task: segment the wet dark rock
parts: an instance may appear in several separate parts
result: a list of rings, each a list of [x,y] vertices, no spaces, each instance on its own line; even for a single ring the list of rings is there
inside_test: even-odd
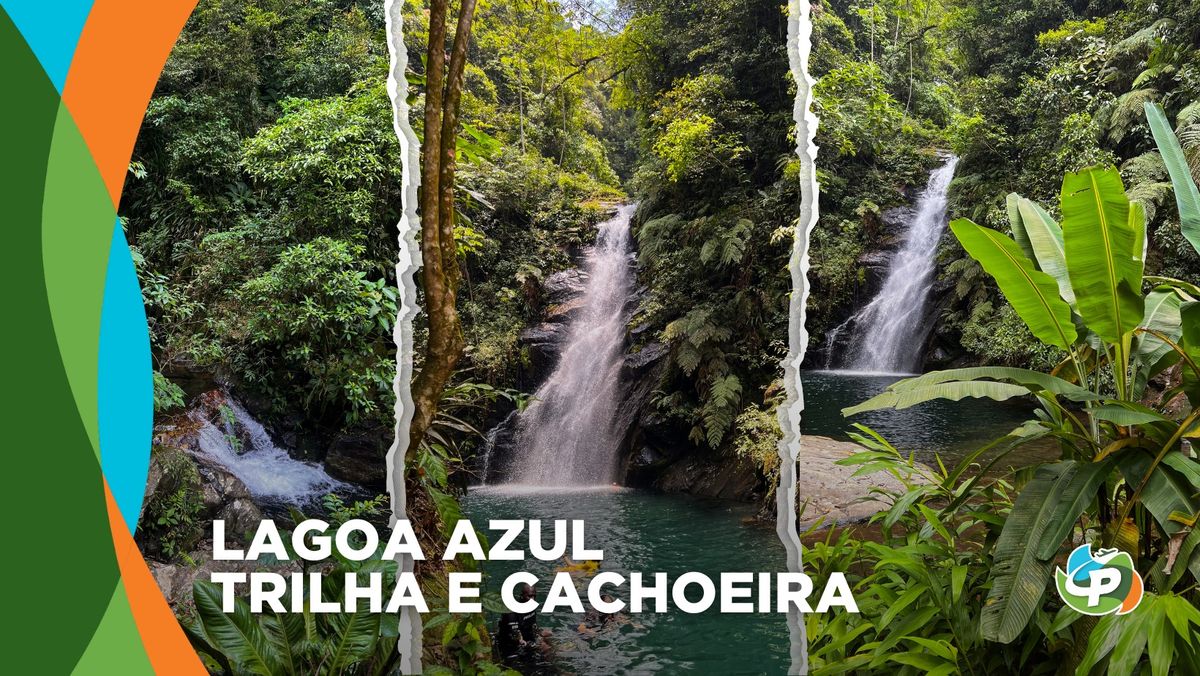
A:
[[[568,301],[583,293],[588,276],[586,272],[577,268],[556,272],[546,278],[542,285],[542,289],[546,302],[551,305],[563,303]]]
[[[523,371],[523,381],[532,384],[540,384],[557,362],[567,333],[567,324],[546,322],[527,329],[519,334],[518,340],[527,362],[527,366]]]
[[[626,355],[624,359],[624,368],[633,371],[638,371],[658,362],[671,352],[669,346],[663,343],[653,342],[644,346],[638,351],[634,353]]]
[[[857,262],[860,266],[885,268],[890,262],[894,252],[883,250],[876,250],[864,253],[858,258]]]
[[[755,467],[746,459],[730,454],[712,454],[686,456],[666,467],[656,483],[656,487],[666,492],[686,493],[696,496],[746,501],[751,501],[760,496],[762,484]]]
[[[326,454],[325,465],[326,470],[333,478],[375,488],[384,488],[386,483],[386,455],[393,439],[391,430],[371,429],[344,433],[335,437]]]
[[[549,306],[546,310],[545,317],[547,323],[552,323],[563,324],[568,323],[578,316],[584,305],[584,301],[582,297],[578,297],[567,301]]]
[[[544,322],[524,330],[519,335],[518,340],[523,345],[547,345],[559,343],[566,336],[567,327],[560,323]]]

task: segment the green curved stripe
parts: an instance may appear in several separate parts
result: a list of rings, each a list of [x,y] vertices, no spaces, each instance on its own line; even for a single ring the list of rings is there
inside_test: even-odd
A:
[[[0,12],[0,62],[5,64],[6,119],[0,130],[5,153],[0,181],[6,192],[7,241],[0,249],[0,288],[4,288],[4,348],[6,384],[12,394],[1,409],[6,437],[4,459],[13,470],[6,499],[20,512],[6,524],[12,553],[4,557],[5,579],[11,581],[5,603],[22,611],[21,621],[6,628],[6,644],[20,649],[5,651],[5,671],[16,674],[68,673],[79,660],[110,603],[119,576],[110,533],[101,475],[87,431],[80,419],[64,367],[59,355],[44,283],[41,224],[47,164],[59,105],[58,94],[7,14]]]
[[[154,672],[144,652],[140,650],[132,651],[129,647],[141,647],[141,638],[131,611],[125,586],[122,581],[116,586],[107,609],[86,650],[73,670],[73,676],[106,676],[114,673],[114,666],[119,665],[121,675],[136,676],[144,675],[153,676]]]
[[[46,286],[57,344],[70,382],[76,405],[87,431],[95,456],[99,458],[98,419],[98,349],[106,270],[115,214],[108,192],[91,155],[66,105],[62,104],[58,110],[46,177],[43,207],[42,254]]]

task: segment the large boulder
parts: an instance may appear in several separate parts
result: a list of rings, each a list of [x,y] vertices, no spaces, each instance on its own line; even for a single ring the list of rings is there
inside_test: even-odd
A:
[[[656,487],[666,492],[685,493],[705,497],[744,501],[754,501],[762,493],[762,483],[753,464],[746,459],[730,454],[711,453],[702,455],[687,455],[667,466],[658,479]]]
[[[380,489],[385,487],[387,477],[386,466],[386,456],[393,438],[390,430],[370,429],[344,433],[335,437],[326,454],[325,461],[326,471],[335,478],[345,481]]]
[[[194,558],[188,551],[196,542],[210,534],[210,523],[215,520],[224,520],[228,537],[235,541],[257,529],[264,516],[244,483],[226,469],[202,455],[195,455],[182,448],[159,446],[152,453],[137,540],[144,553],[150,556],[169,558],[182,553]],[[174,520],[160,521],[165,513],[173,513]]]
[[[542,291],[547,304],[554,305],[564,303],[569,301],[583,293],[589,275],[582,269],[574,268],[555,273],[546,278],[542,285]]]
[[[233,474],[220,465],[203,457],[195,458],[202,485],[202,498],[207,521],[220,520],[225,521],[227,534],[243,534],[255,531],[264,517],[262,512],[254,500],[247,486]]]
[[[813,435],[803,435],[800,440],[799,463],[796,486],[797,500],[802,510],[798,528],[804,530],[823,517],[827,526],[862,522],[891,505],[877,497],[872,488],[904,493],[904,485],[891,474],[882,470],[854,477],[857,466],[844,466],[835,463],[863,450],[854,443]]]

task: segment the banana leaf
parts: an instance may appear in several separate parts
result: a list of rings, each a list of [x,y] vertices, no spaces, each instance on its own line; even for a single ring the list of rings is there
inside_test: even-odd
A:
[[[1076,295],[1078,313],[1090,329],[1107,342],[1117,344],[1142,321],[1143,301],[1141,294],[1142,246],[1130,217],[1130,205],[1117,169],[1090,168],[1078,173],[1069,173],[1064,176],[1061,197],[1065,256],[1072,289]]]
[[[1200,253],[1200,191],[1193,180],[1185,155],[1160,105],[1148,102],[1144,104],[1148,122],[1163,161],[1171,178],[1179,214],[1182,234],[1197,252]]]
[[[957,401],[967,397],[976,398],[988,398],[999,401],[1030,394],[1029,389],[1023,386],[991,381],[954,381],[900,391],[886,391],[860,404],[842,410],[843,416],[850,416],[862,412],[887,408],[902,409],[933,400],[942,399]]]
[[[236,599],[234,612],[229,614],[222,612],[222,592],[214,583],[198,579],[193,586],[193,598],[199,618],[209,642],[235,664],[239,673],[248,673],[268,676],[281,672],[280,661],[264,630],[244,600]]]
[[[1017,193],[1011,193],[1006,196],[1006,207],[1013,238],[1027,258],[1036,259],[1035,253],[1026,230],[1019,207],[1019,203],[1022,198]]]
[[[1107,421],[1119,426],[1145,425],[1152,423],[1172,423],[1165,416],[1145,407],[1133,407],[1123,402],[1102,405],[1091,409],[1087,412],[1094,418]]]
[[[1189,358],[1191,363],[1185,362],[1181,365],[1182,383],[1182,388],[1193,407],[1200,407],[1200,376],[1192,365],[1200,365],[1200,302],[1189,302],[1181,305],[1180,310],[1182,331],[1180,345]]]
[[[938,383],[959,380],[971,380],[986,379],[1008,381],[1026,386],[1032,391],[1047,391],[1074,401],[1090,401],[1100,398],[1096,394],[1082,387],[1052,375],[1024,368],[999,366],[980,366],[930,372],[916,377],[900,380],[888,387],[888,390],[899,391],[924,387]]]
[[[1174,288],[1195,300],[1200,299],[1200,286],[1186,281],[1168,277],[1152,275],[1145,275],[1143,279],[1146,282],[1156,286],[1164,286]]]
[[[1179,462],[1196,463],[1175,451],[1169,451],[1163,462],[1155,467],[1141,494],[1141,502],[1156,520],[1163,531],[1169,536],[1183,529],[1184,525],[1169,518],[1175,513],[1195,514],[1200,508],[1196,498],[1197,486],[1191,479],[1200,475],[1200,469],[1189,476],[1189,472],[1180,470],[1173,465]],[[1141,484],[1153,460],[1147,453],[1135,453],[1119,456],[1117,463],[1128,484],[1135,487]]]
[[[1180,310],[1183,301],[1179,294],[1172,290],[1155,290],[1148,294],[1145,301],[1145,315],[1139,327],[1161,334],[1177,343],[1182,333]],[[1139,333],[1134,348],[1134,385],[1133,396],[1139,398],[1144,391],[1147,381],[1158,372],[1156,368],[1167,354],[1172,352],[1173,348],[1159,337],[1151,333]]]
[[[1035,336],[1044,343],[1068,350],[1077,337],[1075,327],[1071,320],[1071,308],[1060,296],[1057,281],[1048,274],[1036,269],[1032,262],[1022,254],[1017,244],[999,232],[980,226],[967,219],[959,219],[951,223],[951,229],[969,255],[980,263],[994,279],[1014,309]]]
[[[1075,295],[1071,286],[1066,264],[1062,230],[1058,223],[1040,205],[1021,197],[1018,201],[1018,208],[1039,268],[1054,278],[1058,284],[1060,296],[1073,306],[1075,302]]]
[[[1020,635],[1039,606],[1053,569],[1053,552],[1048,556],[1041,556],[1042,543],[1055,540],[1063,530],[1063,522],[1073,523],[1086,506],[1090,497],[1095,495],[1100,468],[1090,463],[1065,461],[1038,467],[1032,479],[1024,486],[1006,520],[995,546],[990,590],[981,614],[981,631],[986,639],[1008,644]]]
[[[1098,462],[1078,463],[1078,468],[1071,480],[1070,490],[1059,496],[1059,501],[1050,516],[1047,527],[1037,547],[1037,555],[1039,559],[1048,560],[1054,558],[1062,544],[1069,536],[1076,521],[1097,496],[1099,487],[1108,476],[1112,465],[1111,459]]]

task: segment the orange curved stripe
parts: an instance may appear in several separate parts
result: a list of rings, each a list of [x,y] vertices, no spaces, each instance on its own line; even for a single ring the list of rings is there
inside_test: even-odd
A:
[[[63,92],[63,99],[82,133],[104,180],[114,205],[118,205],[133,147],[147,107],[164,63],[197,0],[96,0],[81,34]]]
[[[1120,615],[1128,613],[1135,609],[1142,599],[1143,595],[1143,584],[1140,576],[1135,573],[1132,577],[1132,585],[1130,590],[1117,614]]]
[[[174,615],[161,593],[130,533],[105,478],[104,483],[108,515],[119,567],[135,622],[141,636],[143,647],[155,672],[159,674],[204,676],[208,673],[180,628]]]

